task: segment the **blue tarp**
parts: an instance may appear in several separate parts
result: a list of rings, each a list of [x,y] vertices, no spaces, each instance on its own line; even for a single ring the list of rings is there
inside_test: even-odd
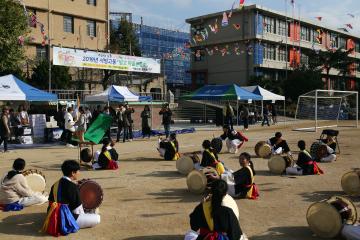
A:
[[[199,89],[189,94],[182,96],[181,98],[185,100],[211,100],[215,101],[224,100],[262,100],[262,97],[256,94],[254,94],[246,90],[235,84],[230,84],[232,85],[206,85]]]
[[[58,99],[56,94],[53,94],[40,90],[25,83],[13,75],[8,75],[0,77],[0,100],[9,101],[28,101],[51,102],[56,102]]]

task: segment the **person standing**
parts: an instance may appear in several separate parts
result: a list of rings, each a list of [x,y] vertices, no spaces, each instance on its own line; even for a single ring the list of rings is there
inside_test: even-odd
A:
[[[164,126],[164,127],[166,138],[168,138],[170,134],[170,126],[171,122],[172,112],[169,107],[169,104],[165,104],[159,113],[159,115],[162,115],[162,123]]]
[[[242,118],[244,125],[244,130],[248,130],[249,120],[249,110],[247,106],[245,105],[244,104],[242,111]]]
[[[19,115],[19,119],[22,126],[24,126],[25,124],[25,126],[29,125],[29,118],[28,114],[23,105],[22,105],[20,106],[19,107],[18,111]]]
[[[2,111],[2,115],[0,120],[0,146],[4,141],[4,151],[2,152],[9,152],[8,149],[8,139],[10,136],[11,131],[10,130],[9,111],[8,107],[4,107]]]
[[[103,114],[110,116],[111,116],[110,110],[109,106],[105,106],[103,110]],[[113,124],[110,124],[110,126],[108,130],[106,131],[105,135],[111,142],[111,125]]]
[[[129,106],[127,102],[125,105],[125,114],[129,124],[129,141],[132,141],[133,139],[133,124],[132,113],[136,112],[135,111],[134,108],[130,107]]]
[[[141,114],[142,124],[142,137],[148,136],[149,139],[151,135],[151,114],[150,109],[148,105],[145,105],[144,109]]]
[[[268,107],[266,104],[263,109],[263,117],[262,126],[264,126],[265,122],[266,122],[268,126],[270,126],[269,119],[269,112]]]
[[[233,121],[234,115],[235,117],[234,111],[230,103],[231,102],[227,102],[227,104],[224,109],[223,113],[225,118],[225,124],[230,126],[231,130],[233,129]]]
[[[78,110],[80,115],[76,123],[75,124],[77,127],[77,131],[76,131],[79,138],[80,142],[84,142],[84,134],[87,128],[87,126],[85,112],[84,108],[81,105]]]
[[[66,137],[65,142],[67,147],[75,147],[71,144],[72,142],[72,136],[75,131],[75,126],[74,128],[75,123],[73,119],[73,109],[72,107],[68,107],[67,111],[64,117],[65,121],[65,131]]]
[[[91,121],[92,121],[92,114],[88,107],[86,107],[84,108],[85,114],[85,119],[87,127],[89,126]]]
[[[117,134],[117,138],[116,142],[119,142],[120,140],[120,136],[122,129],[123,131],[124,123],[123,118],[123,114],[125,110],[124,106],[123,105],[119,105],[119,108],[117,112],[116,113],[116,120],[118,127]]]
[[[92,122],[95,121],[98,116],[102,113],[101,108],[100,104],[99,106],[98,104],[96,108],[93,112],[92,115]]]
[[[274,126],[277,122],[277,112],[275,104],[273,104],[271,110],[272,114],[272,118],[273,124]]]

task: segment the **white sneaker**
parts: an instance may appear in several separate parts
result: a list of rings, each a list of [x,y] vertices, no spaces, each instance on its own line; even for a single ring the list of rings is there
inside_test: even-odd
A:
[[[74,148],[76,147],[71,144],[66,144],[66,147],[70,148]]]

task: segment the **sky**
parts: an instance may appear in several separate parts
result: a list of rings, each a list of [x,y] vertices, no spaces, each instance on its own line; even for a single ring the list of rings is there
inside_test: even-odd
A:
[[[185,19],[198,16],[230,9],[235,0],[110,0],[110,7],[111,11],[129,12],[133,13],[133,21],[139,23],[142,16],[145,25],[155,26],[185,31],[189,31],[189,26],[185,23]],[[300,17],[312,20],[317,21],[315,17],[322,16],[322,24],[329,27],[338,28],[344,27],[344,24],[351,24],[355,28],[349,32],[355,35],[360,35],[360,0],[295,0],[295,12],[297,18],[300,9]],[[286,2],[288,6],[288,12],[290,16],[292,7],[289,0],[245,0],[245,5],[258,4],[270,9],[285,12]],[[355,18],[349,17],[348,13],[355,15]],[[240,0],[236,0],[237,5]]]

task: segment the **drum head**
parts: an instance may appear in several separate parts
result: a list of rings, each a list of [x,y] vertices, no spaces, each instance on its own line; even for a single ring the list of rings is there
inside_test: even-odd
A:
[[[308,210],[306,216],[308,224],[311,230],[318,236],[324,238],[333,238],[337,236],[340,232],[342,227],[342,220],[340,215],[336,208],[326,202],[319,202],[311,205]]]
[[[88,148],[84,148],[80,153],[80,157],[81,161],[88,163],[91,162],[91,161],[93,157],[90,149]]]
[[[259,153],[259,148],[267,142],[263,141],[259,141],[255,146],[254,150],[256,155],[259,156],[260,156]]]
[[[353,202],[349,199],[345,197],[339,196],[334,196],[327,200],[328,204],[329,203],[336,201],[341,201],[347,205],[346,207],[351,210],[351,216],[346,220],[346,224],[348,224],[352,225],[356,223],[358,219],[357,219],[358,217],[357,210]]]
[[[222,149],[222,139],[218,138],[214,138],[214,140],[213,138],[211,142],[211,146],[214,150],[215,148],[216,153],[220,153]]]
[[[101,204],[103,199],[103,193],[102,189],[99,184],[91,180],[82,180],[79,186],[80,196],[84,209],[94,209],[98,208]]]
[[[346,173],[342,176],[341,183],[342,188],[346,194],[350,195],[359,196],[360,194],[360,178],[359,174],[355,171],[351,171],[351,172]]]
[[[193,193],[200,194],[204,192],[206,188],[207,184],[207,179],[204,173],[200,171],[194,170],[190,172],[187,177],[187,184],[189,191]]]
[[[194,168],[194,164],[192,158],[188,156],[182,155],[176,162],[176,167],[178,171],[179,172],[184,175],[186,175],[190,173]]]
[[[222,206],[223,206],[227,207],[233,210],[234,213],[237,218],[239,219],[239,210],[236,202],[235,201],[230,195],[226,194],[224,198],[223,197]]]
[[[285,171],[286,167],[286,162],[283,156],[277,155],[273,155],[268,162],[268,166],[271,173],[277,174],[281,174]]]
[[[34,170],[28,170],[23,173],[23,174],[25,178],[30,189],[35,192],[39,192],[41,193],[45,191],[46,186],[46,182],[45,178],[41,172]]]
[[[272,150],[270,145],[266,143],[265,143],[259,148],[258,153],[259,157],[265,158],[269,157],[272,153]]]

